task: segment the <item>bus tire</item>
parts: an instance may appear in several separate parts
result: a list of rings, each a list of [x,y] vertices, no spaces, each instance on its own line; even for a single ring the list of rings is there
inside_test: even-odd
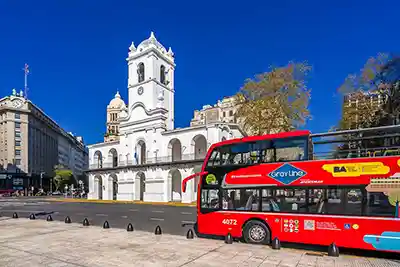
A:
[[[270,244],[271,240],[271,234],[269,229],[266,224],[260,221],[256,220],[252,220],[248,222],[247,222],[243,229],[243,236],[244,240],[246,243],[255,244],[263,244],[267,245]]]

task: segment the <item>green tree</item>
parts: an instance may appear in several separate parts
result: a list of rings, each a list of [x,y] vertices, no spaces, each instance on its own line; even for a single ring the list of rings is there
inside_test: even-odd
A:
[[[263,73],[255,76],[255,79],[248,79],[235,97],[239,107],[236,115],[245,132],[258,135],[274,133],[292,130],[304,124],[307,120],[311,118],[308,107],[311,90],[306,86],[307,78],[311,68],[306,62],[297,63],[293,62],[289,62],[286,66],[280,67],[272,67],[270,72]]]
[[[55,175],[53,180],[56,187],[56,190],[58,190],[63,186],[72,182],[73,175],[72,171],[66,168],[62,165],[58,165],[54,166],[54,171]]]

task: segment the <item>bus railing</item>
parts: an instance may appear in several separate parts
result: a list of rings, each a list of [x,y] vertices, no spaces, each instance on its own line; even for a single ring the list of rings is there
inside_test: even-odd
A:
[[[309,152],[311,155],[310,159],[336,159],[353,158],[368,157],[391,156],[400,155],[400,125],[392,125],[390,126],[386,126],[370,128],[335,131],[324,133],[318,133],[310,135],[312,146]]]
[[[187,182],[190,181],[190,180],[195,178],[196,176],[200,176],[208,174],[208,172],[206,171],[202,172],[201,172],[193,174],[183,179],[182,184],[182,192],[185,193],[186,191],[187,186]]]

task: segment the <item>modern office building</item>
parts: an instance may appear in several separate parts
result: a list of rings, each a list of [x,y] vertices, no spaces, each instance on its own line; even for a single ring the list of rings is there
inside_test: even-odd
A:
[[[12,94],[0,99],[0,189],[22,189],[28,186],[33,186],[39,188],[42,184],[45,188],[49,183],[49,178],[53,177],[54,166],[60,164],[72,170],[75,176],[83,175],[83,170],[87,169],[88,161],[88,152],[81,137],[76,137],[62,129],[58,124],[47,115],[37,106],[30,101],[24,98],[22,91],[18,94],[14,88]]]

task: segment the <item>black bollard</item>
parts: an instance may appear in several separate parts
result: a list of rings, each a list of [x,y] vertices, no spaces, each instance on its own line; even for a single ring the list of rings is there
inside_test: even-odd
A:
[[[281,248],[281,244],[279,239],[276,237],[272,240],[272,245],[271,243],[272,249],[279,250]]]
[[[187,232],[187,236],[186,234],[187,239],[193,239],[194,237],[194,235],[192,229],[189,229]]]
[[[109,229],[110,227],[108,221],[105,221],[103,225],[103,229]]]
[[[50,215],[48,215],[46,220],[50,222],[51,221],[53,221],[52,216]]]
[[[233,243],[233,239],[231,233],[228,233],[225,238],[225,243],[228,244],[232,244]]]
[[[17,217],[18,219],[18,214],[15,212],[14,211],[12,218],[16,219]]]
[[[34,213],[30,214],[29,219],[31,220],[35,220],[36,218],[34,214],[32,214]]]
[[[89,222],[87,218],[86,217],[83,221],[83,226],[89,226]]]
[[[335,243],[332,243],[328,248],[328,256],[337,257],[339,257],[339,248],[337,247]]]
[[[155,230],[155,235],[161,235],[162,233],[161,227],[158,225]]]
[[[127,225],[127,231],[130,232],[134,231],[133,225],[130,223]]]
[[[65,223],[70,224],[71,222],[71,220],[69,216],[68,215],[65,219]]]

